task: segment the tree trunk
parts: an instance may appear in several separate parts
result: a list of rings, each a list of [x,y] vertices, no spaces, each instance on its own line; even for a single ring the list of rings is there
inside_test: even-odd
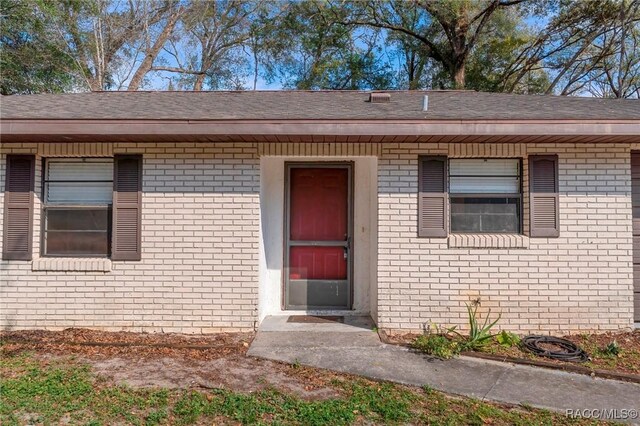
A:
[[[93,76],[85,79],[91,91],[94,92],[103,91],[104,89],[103,84],[100,79],[99,77],[93,77]]]
[[[259,61],[258,48],[258,44],[255,38],[253,38],[252,49],[254,63],[253,88],[254,92],[257,88],[257,85],[259,73]]]
[[[452,66],[451,73],[452,79],[454,83],[454,89],[461,90],[465,88],[465,63],[461,64],[457,64]]]
[[[203,85],[206,76],[207,75],[203,73],[196,76],[196,78],[193,89],[195,91],[202,91]]]
[[[410,54],[410,58],[408,66],[408,80],[409,90],[413,90],[416,89],[417,83],[416,85],[415,78],[415,65],[414,63],[415,59],[415,55],[412,51]]]
[[[128,91],[135,91],[139,89],[147,73],[151,70],[154,61],[160,51],[171,34],[180,16],[181,10],[177,10],[169,16],[166,24],[163,30],[156,40],[151,49],[147,51],[144,59],[133,76],[127,88]]]
[[[618,65],[617,76],[617,91],[613,90],[616,95],[616,98],[623,98],[624,92],[625,92],[624,85],[624,76],[628,70],[623,70],[626,51],[625,50],[626,35],[627,25],[625,18],[626,1],[622,1],[620,9],[621,37],[619,59]]]

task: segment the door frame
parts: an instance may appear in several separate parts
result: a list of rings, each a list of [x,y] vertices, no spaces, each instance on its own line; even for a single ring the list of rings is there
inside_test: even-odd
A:
[[[636,260],[640,255],[640,247],[637,247],[635,243],[636,238],[640,237],[635,228],[636,220],[638,220],[634,216],[633,192],[636,186],[634,183],[635,180],[633,176],[636,171],[637,166],[634,165],[634,160],[640,158],[640,150],[630,150],[630,175],[631,205],[631,213],[632,224],[631,228],[632,248],[632,292],[631,296],[632,300],[632,319],[634,324],[640,324],[640,303],[637,302],[640,300],[640,284],[637,282],[640,281],[640,271],[637,270],[636,265],[637,265]]]
[[[284,206],[283,267],[282,294],[281,307],[282,311],[293,310],[318,311],[353,310],[354,288],[353,276],[354,256],[354,167],[354,161],[285,161],[284,190]],[[348,209],[347,239],[343,244],[347,251],[347,270],[348,302],[346,307],[324,307],[320,306],[292,307],[288,306],[289,275],[290,250],[291,244],[290,235],[290,209],[291,205],[290,198],[290,178],[291,170],[296,168],[341,168],[347,170],[347,197]],[[333,246],[338,246],[338,244],[323,244]],[[322,243],[311,244],[321,246]]]

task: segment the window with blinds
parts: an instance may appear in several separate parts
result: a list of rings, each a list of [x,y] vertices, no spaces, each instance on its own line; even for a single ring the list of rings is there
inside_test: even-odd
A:
[[[111,212],[113,197],[113,160],[101,158],[82,158],[80,159],[49,159],[45,160],[44,191],[43,255],[48,256],[87,257],[105,257],[110,255]]]
[[[449,186],[451,221],[451,232],[458,233],[521,233],[522,186],[521,177],[522,164],[520,159],[449,159]]]

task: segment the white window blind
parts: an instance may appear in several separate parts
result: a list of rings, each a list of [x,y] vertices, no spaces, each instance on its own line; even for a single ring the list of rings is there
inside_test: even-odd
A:
[[[478,193],[497,194],[514,194],[520,192],[520,161],[517,159],[451,159],[449,164],[450,182],[449,192],[453,194],[474,194]]]
[[[66,160],[49,160],[45,182],[46,188],[46,202],[52,204],[111,204],[113,189],[113,161],[109,159],[97,159],[75,160],[64,159]]]

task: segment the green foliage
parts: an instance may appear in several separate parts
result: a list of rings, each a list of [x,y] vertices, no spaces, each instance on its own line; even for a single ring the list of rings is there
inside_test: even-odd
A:
[[[461,346],[458,342],[451,339],[446,336],[438,334],[429,334],[420,336],[412,343],[412,347],[426,353],[440,358],[447,359],[451,358],[456,355],[462,350]]]
[[[491,330],[497,323],[500,319],[501,315],[493,322],[489,322],[489,318],[491,314],[491,310],[489,309],[487,316],[482,323],[478,316],[478,312],[479,303],[473,303],[471,304],[466,304],[468,313],[469,329],[468,336],[464,337],[463,349],[472,350],[478,350],[485,346],[494,336],[491,332]]]
[[[73,67],[73,58],[65,55],[60,46],[52,40],[50,33],[51,29],[45,16],[34,11],[36,3],[32,0],[0,0],[0,93],[4,95],[15,94],[47,92],[60,92],[72,90],[76,77],[68,71]]]
[[[310,0],[299,2],[290,2],[278,16],[270,22],[265,22],[265,26],[270,26],[270,31],[262,34],[264,53],[265,77],[270,82],[278,81],[286,88],[308,90],[328,89],[337,90],[381,89],[392,87],[393,73],[388,64],[381,59],[382,50],[377,32],[340,24],[350,14],[349,5],[332,4],[322,1]]]
[[[20,424],[23,418],[19,413],[32,413],[34,422],[48,424],[57,424],[63,416],[68,415],[72,424],[104,424],[106,419],[118,419],[125,420],[129,423],[150,425],[159,424],[166,418],[169,392],[164,389],[135,390],[125,387],[102,387],[91,373],[88,366],[69,365],[64,363],[55,363],[43,366],[36,361],[26,356],[4,357],[0,362],[0,368],[3,372],[8,371],[14,373],[7,377],[3,374],[0,384],[0,423],[9,425]]]
[[[514,347],[519,345],[521,341],[520,337],[516,334],[504,330],[496,335],[496,339],[499,344],[505,347]]]
[[[604,347],[598,349],[597,351],[598,355],[605,357],[610,358],[618,357],[621,354],[622,350],[619,344],[614,340]]]
[[[177,420],[177,424],[192,424],[202,417],[223,416],[241,424],[251,424],[260,423],[263,418],[270,418],[273,423],[281,424],[330,425],[345,425],[353,423],[358,416],[382,423],[406,421],[412,418],[411,405],[417,398],[414,394],[390,384],[368,385],[360,381],[340,384],[347,398],[321,401],[304,401],[271,389],[251,394],[240,394],[224,390],[216,390],[209,398],[198,392],[184,393],[176,403],[172,412]]]
[[[486,318],[482,322],[478,314],[479,301],[466,305],[468,313],[469,331],[466,335],[457,331],[455,327],[451,327],[440,333],[430,333],[416,338],[412,344],[412,347],[428,354],[445,359],[451,358],[466,350],[476,351],[481,349],[493,339],[495,335],[491,333],[491,329],[496,325],[500,318],[500,314],[494,322],[489,322],[490,309]],[[499,335],[499,339],[510,345],[517,344],[519,340],[518,336],[514,334],[504,332]]]
[[[12,371],[11,378],[3,378],[0,384],[0,422],[7,425],[20,424],[23,418],[22,413],[29,413],[33,422],[56,425],[66,415],[70,415],[71,423],[98,424],[126,423],[140,425],[164,424],[170,416],[176,424],[193,424],[204,418],[222,417],[241,424],[253,424],[263,422],[266,417],[279,424],[337,425],[351,424],[360,416],[378,423],[407,422],[412,418],[412,403],[418,398],[414,393],[388,383],[371,385],[360,380],[336,383],[345,394],[344,398],[319,401],[305,401],[271,389],[250,394],[246,394],[220,389],[207,394],[195,391],[183,391],[171,393],[165,389],[138,390],[120,386],[106,386],[94,378],[87,366],[57,364],[43,366],[28,357],[13,357],[2,361],[0,368],[4,371]]]
[[[10,94],[139,88],[215,89],[242,90],[258,86],[262,80],[292,89],[378,90],[395,89],[464,89],[517,93],[589,94],[599,97],[640,97],[640,53],[640,7],[637,1],[603,0],[532,0],[524,2],[495,2],[491,0],[408,1],[341,1],[311,0],[294,1],[232,0],[207,1],[193,0],[133,1],[74,0],[0,0],[0,94]]]
[[[485,37],[481,38],[471,53],[465,70],[466,80],[465,88],[481,91],[496,92],[504,91],[504,87],[511,84],[510,92],[531,94],[544,93],[550,82],[548,74],[544,69],[534,69],[527,71],[525,76],[519,76],[518,82],[513,82],[514,77],[505,77],[511,67],[517,60],[522,51],[535,41],[536,33],[523,21],[520,12],[514,9],[498,11],[494,15]]]

